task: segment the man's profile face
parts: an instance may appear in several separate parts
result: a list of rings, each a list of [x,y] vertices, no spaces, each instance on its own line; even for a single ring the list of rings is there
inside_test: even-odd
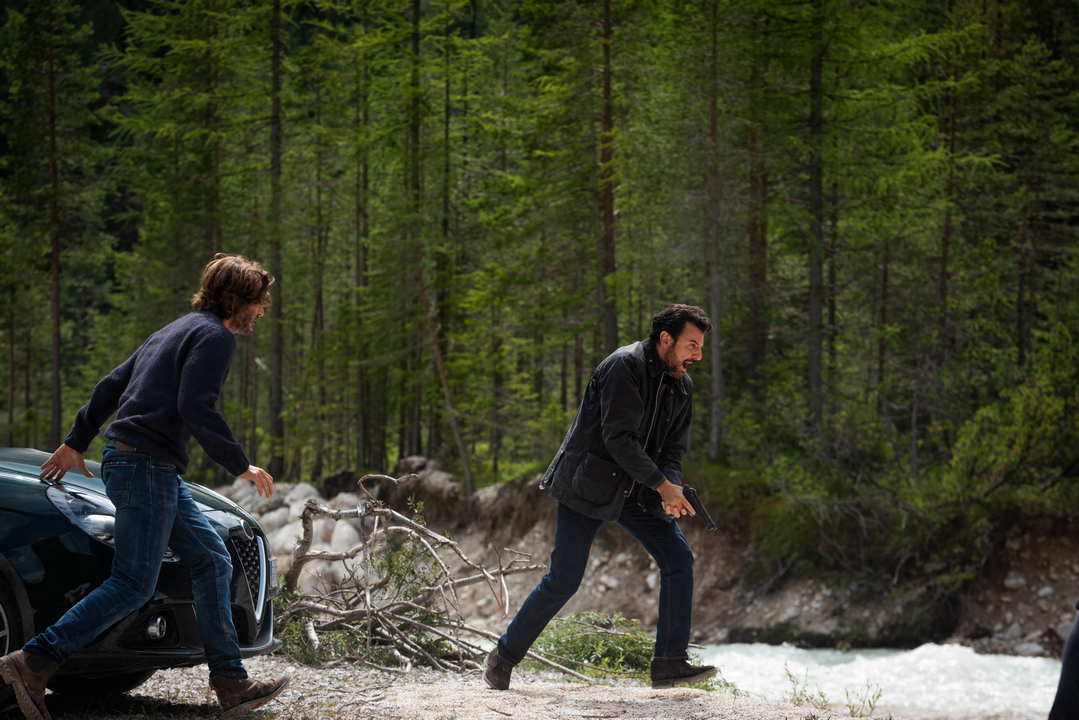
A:
[[[233,332],[238,334],[249,335],[253,332],[256,321],[264,315],[264,303],[254,302],[243,306],[229,318],[226,324]]]
[[[702,358],[704,334],[693,322],[687,322],[678,337],[674,338],[666,331],[661,331],[656,353],[665,364],[667,374],[675,378],[679,378],[686,373],[691,365]]]

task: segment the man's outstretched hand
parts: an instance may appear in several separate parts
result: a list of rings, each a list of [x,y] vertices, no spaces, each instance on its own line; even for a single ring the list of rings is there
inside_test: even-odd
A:
[[[272,476],[263,469],[253,465],[249,465],[248,469],[238,477],[251,481],[255,486],[259,494],[269,498],[272,494],[274,481]]]
[[[42,464],[39,478],[48,482],[59,482],[68,471],[74,468],[79,469],[86,477],[94,477],[86,466],[83,454],[62,443]]]
[[[694,516],[696,514],[689,502],[684,496],[681,486],[672,483],[665,479],[656,489],[661,497],[664,512],[676,518],[686,515]]]

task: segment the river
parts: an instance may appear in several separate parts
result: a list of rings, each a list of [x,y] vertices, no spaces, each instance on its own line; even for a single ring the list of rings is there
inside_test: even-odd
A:
[[[731,644],[707,647],[700,652],[704,661],[718,666],[724,678],[746,693],[772,700],[790,701],[792,693],[799,692],[819,698],[821,693],[831,702],[843,707],[849,699],[858,702],[877,695],[876,706],[916,711],[946,712],[956,716],[976,716],[982,713],[1018,717],[1045,717],[1052,702],[1060,670],[1059,660],[998,655],[981,655],[964,646],[927,644],[912,650],[804,650],[787,645]]]

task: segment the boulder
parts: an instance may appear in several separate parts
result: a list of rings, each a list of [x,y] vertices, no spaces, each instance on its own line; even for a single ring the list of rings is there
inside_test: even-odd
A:
[[[290,522],[273,533],[270,537],[270,543],[273,554],[278,555],[291,555],[297,543],[302,536],[303,530],[301,522],[299,520]]]
[[[285,526],[289,522],[290,510],[288,507],[280,507],[261,516],[259,521],[264,533],[269,537],[277,530]]]
[[[358,545],[361,541],[361,536],[359,531],[349,523],[345,522],[338,522],[333,529],[329,543],[334,552],[345,552]]]
[[[308,498],[322,499],[319,491],[313,486],[307,483],[300,483],[293,487],[284,497],[285,503],[291,506],[295,503],[304,501]]]

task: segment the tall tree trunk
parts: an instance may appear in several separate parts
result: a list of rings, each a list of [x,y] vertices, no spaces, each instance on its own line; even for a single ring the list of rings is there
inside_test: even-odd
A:
[[[878,412],[883,415],[887,412],[888,406],[885,387],[886,379],[887,345],[887,327],[890,320],[889,310],[890,290],[890,278],[891,244],[888,238],[884,238],[881,259],[880,292],[879,298],[878,325],[877,382]]]
[[[16,333],[15,329],[16,319],[15,303],[16,291],[13,283],[10,292],[10,299],[8,305],[8,345],[9,349],[8,358],[8,378],[9,382],[8,393],[8,431],[7,446],[15,446],[15,411],[17,380],[16,357]]]
[[[315,159],[315,224],[313,256],[314,262],[314,273],[312,333],[312,350],[314,354],[317,407],[315,413],[314,455],[311,473],[311,481],[317,484],[323,474],[326,429],[325,412],[327,401],[323,339],[325,321],[324,274],[326,235],[328,231],[324,225],[323,196],[323,175],[324,149],[319,139]],[[321,124],[321,90],[316,90],[315,109],[315,124]]]
[[[709,245],[709,301],[711,317],[715,331],[709,345],[710,350],[711,380],[709,438],[708,456],[713,461],[718,460],[721,453],[723,437],[723,414],[724,392],[722,344],[718,336],[723,317],[722,238],[723,212],[722,175],[720,160],[718,129],[719,101],[719,16],[718,1],[712,0],[710,21],[711,31],[710,64],[708,95],[708,157],[706,231],[705,235]]]
[[[218,97],[220,74],[219,69],[213,59],[212,52],[208,51],[208,63],[207,73],[208,93],[211,100],[207,105],[205,123],[209,144],[206,155],[207,175],[205,185],[205,230],[207,247],[211,255],[221,250],[222,242],[222,225],[220,216],[221,170],[223,154],[219,131],[220,119]],[[206,37],[213,37],[217,34],[215,24],[211,21]]]
[[[276,478],[282,478],[285,471],[285,433],[283,413],[283,390],[285,315],[284,274],[282,243],[282,190],[281,186],[282,162],[282,120],[281,105],[283,41],[282,37],[281,0],[273,0],[270,34],[272,48],[271,71],[271,85],[270,154],[271,165],[270,180],[271,187],[270,222],[271,266],[275,276],[273,322],[271,326],[270,391],[270,430],[272,455],[268,471]]]
[[[420,83],[422,6],[420,0],[412,0],[409,63],[409,97],[407,150],[408,154],[408,179],[409,215],[407,237],[413,252],[412,260],[417,287],[423,287],[426,280],[424,276],[425,253],[420,229],[423,194],[421,162],[421,87]],[[419,426],[422,413],[423,375],[419,370],[422,364],[423,330],[419,328],[414,331],[410,340],[409,377],[402,400],[405,405],[403,433],[405,450],[409,454],[419,454],[421,430]]]
[[[61,239],[59,156],[57,134],[57,98],[56,77],[57,73],[55,51],[51,48],[48,52],[47,88],[48,94],[48,160],[50,183],[50,224],[51,246],[50,279],[50,300],[52,340],[51,352],[52,380],[51,424],[50,441],[53,449],[61,444],[61,410],[62,406],[60,313]]]
[[[602,48],[602,101],[600,147],[600,197],[601,231],[599,239],[599,250],[597,298],[601,316],[601,324],[605,349],[609,353],[618,347],[618,335],[617,316],[613,297],[606,286],[616,271],[614,198],[615,194],[614,158],[614,124],[612,82],[612,35],[611,0],[602,0],[601,40]]]
[[[769,298],[768,289],[768,227],[767,223],[768,175],[764,152],[764,111],[760,109],[767,85],[767,69],[764,58],[758,58],[754,61],[750,81],[750,88],[753,95],[753,121],[748,132],[749,166],[749,271],[750,301],[749,305],[750,339],[749,355],[750,359],[749,376],[757,407],[763,408],[763,397],[764,385],[761,375],[768,353]]]
[[[822,339],[824,220],[822,149],[823,137],[823,91],[822,74],[824,53],[822,0],[812,0],[813,16],[812,41],[814,50],[810,70],[810,110],[809,123],[810,157],[808,171],[808,186],[810,226],[808,256],[808,329],[807,368],[809,395],[809,418],[812,434],[817,435],[821,432],[823,423],[822,352]]]
[[[364,333],[362,303],[367,284],[368,244],[370,221],[369,192],[370,188],[368,132],[370,125],[370,111],[368,99],[370,71],[365,51],[361,51],[357,73],[357,100],[355,126],[363,129],[363,143],[357,154],[353,209],[354,213],[354,260],[353,292],[354,334],[359,344],[354,356],[356,363],[356,378],[355,385],[357,409],[356,413],[357,463],[360,469],[376,467],[371,451],[371,433],[374,411],[372,406],[366,361],[366,344],[363,340]],[[368,28],[367,7],[364,3],[361,21],[364,31]]]
[[[827,329],[827,350],[828,354],[827,373],[828,386],[831,390],[829,397],[834,399],[837,379],[837,345],[838,327],[837,296],[838,292],[837,275],[837,258],[839,234],[838,222],[839,188],[837,181],[831,184],[831,209],[829,221],[829,235],[827,253],[827,314],[828,318]],[[829,415],[834,409],[834,403],[829,403]]]
[[[1017,250],[1018,280],[1016,292],[1016,336],[1017,364],[1021,367],[1025,365],[1027,358],[1031,335],[1030,304],[1029,296],[1031,283],[1031,240],[1028,221],[1024,218],[1019,223],[1018,232],[1018,246]]]
[[[948,91],[945,131],[948,150],[948,171],[945,188],[945,211],[941,236],[940,265],[938,271],[938,308],[937,315],[939,323],[938,334],[939,351],[944,355],[952,345],[952,333],[949,306],[949,290],[950,268],[954,229],[953,224],[954,207],[958,200],[955,161],[957,146],[957,134],[958,97],[954,91]]]

